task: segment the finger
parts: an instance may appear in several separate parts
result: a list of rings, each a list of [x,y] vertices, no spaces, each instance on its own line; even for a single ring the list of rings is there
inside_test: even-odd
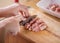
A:
[[[22,15],[20,14],[13,17],[15,18],[15,19],[19,21],[23,20],[24,19]]]
[[[25,18],[28,18],[29,16],[28,10],[27,12],[24,12],[25,16]]]
[[[23,17],[25,17],[25,13],[22,11],[19,12],[21,13]]]
[[[25,6],[21,4],[19,5],[21,6],[20,11],[21,11],[25,13],[25,16],[23,17],[28,17],[29,16],[29,12],[28,11],[27,6]],[[23,13],[22,12],[22,14],[23,14]]]
[[[9,23],[15,20],[14,16],[7,18],[4,20],[8,22],[6,23]]]
[[[13,21],[14,18],[12,17],[8,17],[10,18],[5,18],[4,20],[0,21],[0,28],[4,27],[4,26]]]
[[[30,13],[29,15],[28,9],[24,7],[21,11],[20,9],[21,14],[26,18],[29,17]],[[24,11],[25,17],[23,14]]]
[[[23,13],[23,17],[26,18],[26,15],[24,11]]]
[[[23,11],[25,15],[25,16],[23,17],[28,18],[30,15],[28,11],[28,9],[27,9],[23,10]]]
[[[24,11],[20,11],[22,15],[24,18],[28,18],[29,16],[29,15],[28,11],[24,10],[26,11],[22,10]]]

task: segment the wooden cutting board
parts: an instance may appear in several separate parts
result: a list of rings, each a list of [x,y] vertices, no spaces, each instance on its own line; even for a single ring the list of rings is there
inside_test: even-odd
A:
[[[34,0],[34,1],[31,1],[24,3],[25,5],[33,7],[34,9],[31,8],[29,11],[32,15],[37,14],[41,19],[44,20],[48,27],[48,28],[46,28],[47,29],[39,32],[32,32],[32,31],[25,30],[24,28],[21,28],[21,30],[20,33],[17,34],[16,36],[14,36],[10,34],[9,33],[5,36],[5,43],[60,43],[60,19],[43,12],[41,9],[38,8],[36,5],[36,4],[39,0]],[[5,4],[1,5],[1,6],[5,6],[14,2],[10,0],[10,2],[9,1],[4,1],[5,2]],[[34,9],[36,9],[34,10]],[[7,3],[6,3],[7,2]],[[9,3],[8,2],[9,2]],[[1,33],[1,32],[0,32]]]
[[[21,38],[21,35],[23,38],[24,39],[23,42],[24,40],[28,40],[28,43],[30,42],[30,43],[60,43],[60,31],[59,31],[59,28],[60,28],[60,19],[52,16],[51,17],[48,14],[42,13],[42,11],[41,12],[40,11],[32,8],[29,8],[29,11],[31,15],[35,15],[35,14],[40,18],[47,24],[48,28],[46,28],[47,29],[39,32],[33,32],[28,30],[26,30],[23,27],[20,28],[20,33],[18,33],[18,35],[16,37],[13,38],[12,35],[7,35],[9,38],[7,38],[9,40],[9,43],[11,42],[12,43],[16,41],[17,42],[19,43],[17,40],[18,40],[18,38]],[[14,39],[15,41],[12,40],[11,39]],[[17,39],[16,38],[17,37]],[[15,38],[15,39],[14,39]],[[27,43],[27,42],[26,43]]]
[[[35,10],[31,8],[30,10],[29,10],[32,15],[35,14],[36,14],[47,24],[48,28],[46,30],[42,31],[35,33],[37,32],[28,31],[23,29],[22,32],[19,32],[28,38],[32,40],[37,43],[60,43],[60,19],[50,15],[42,11],[42,9],[40,9],[36,6],[36,2],[39,2],[37,1],[35,2],[33,1],[30,2],[26,2],[25,5],[30,6],[34,8],[35,8]],[[34,4],[33,5],[33,3],[34,3]]]
[[[39,11],[33,10],[35,9],[30,8],[30,10],[29,10],[31,14],[36,14],[47,24],[48,28],[45,28],[47,29],[39,32],[34,32],[22,29],[20,33],[20,34],[24,34],[22,35],[28,38],[37,43],[60,43],[60,19],[56,18],[57,19],[53,19],[56,17],[52,17],[54,18],[47,16],[49,15],[46,15],[43,13]]]

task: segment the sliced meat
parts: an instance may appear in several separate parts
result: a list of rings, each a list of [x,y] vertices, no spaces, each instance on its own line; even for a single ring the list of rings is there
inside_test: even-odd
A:
[[[44,23],[45,22],[40,19],[40,18],[36,18],[32,20],[32,22],[31,20],[29,24],[28,22],[25,26],[28,30],[31,30],[35,32],[40,32],[38,31],[46,29],[47,25]]]
[[[25,24],[26,29],[27,28],[31,28],[29,27],[32,26],[34,22],[35,23],[38,18],[36,18],[34,19],[29,23]]]
[[[25,25],[25,26],[27,30],[30,26],[30,24],[28,23],[26,24]]]
[[[60,12],[60,7],[58,8],[56,8],[56,12]]]
[[[60,12],[60,6],[56,4],[52,4],[50,5],[49,5],[47,9],[57,12]]]
[[[30,23],[30,25],[31,25],[37,21],[39,19],[37,18],[33,19]]]
[[[31,31],[39,32],[40,31],[39,26],[37,26]]]
[[[41,23],[39,26],[41,31],[42,30],[43,30],[47,28],[47,25],[45,23]]]
[[[45,23],[40,19],[39,19],[35,22],[38,24]]]

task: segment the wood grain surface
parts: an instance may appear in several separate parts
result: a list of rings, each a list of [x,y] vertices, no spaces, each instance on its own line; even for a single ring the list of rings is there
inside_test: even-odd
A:
[[[39,0],[32,0],[32,1],[28,1],[23,3],[24,5],[26,5],[26,6],[30,6],[31,8],[29,8],[29,11],[31,15],[37,14],[39,18],[41,18],[47,24],[48,28],[46,28],[47,29],[39,32],[32,32],[32,31],[25,30],[24,28],[21,28],[20,33],[17,34],[16,36],[11,35],[10,33],[5,34],[5,36],[4,36],[5,38],[4,39],[5,39],[5,41],[2,39],[5,43],[60,43],[60,19],[53,16],[52,16],[42,11],[42,9],[40,9],[36,6],[36,4]],[[5,1],[4,0],[3,1],[1,0],[1,4],[0,5],[1,7],[6,6],[13,3],[13,2],[12,0],[10,0],[9,1],[7,0]],[[4,34],[4,30],[3,33],[0,31],[0,33]],[[5,4],[2,4],[2,2],[4,2]],[[3,35],[1,36],[2,37]],[[21,2],[21,1],[20,1]],[[2,5],[1,5],[2,4]],[[0,34],[1,35],[1,34]]]

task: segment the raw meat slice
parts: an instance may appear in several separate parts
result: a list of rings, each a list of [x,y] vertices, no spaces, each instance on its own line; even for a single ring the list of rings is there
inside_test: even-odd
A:
[[[40,32],[38,31],[43,30],[47,28],[47,26],[44,21],[39,18],[36,18],[32,20],[31,22],[30,20],[30,23],[28,23],[24,26],[28,29],[26,30],[30,30],[36,32]]]
[[[60,6],[56,4],[52,4],[50,5],[49,5],[47,9],[57,12],[60,12]]]

